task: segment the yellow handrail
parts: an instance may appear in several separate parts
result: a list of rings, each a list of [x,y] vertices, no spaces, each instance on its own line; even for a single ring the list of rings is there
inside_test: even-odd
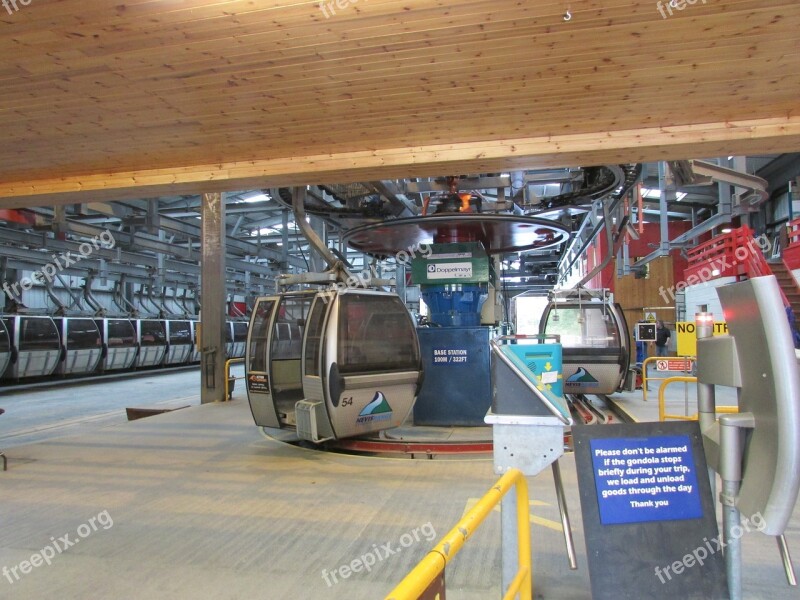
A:
[[[229,381],[232,379],[230,375],[230,368],[232,364],[244,363],[245,359],[243,358],[233,358],[227,360],[225,364],[225,380],[224,387],[225,397],[225,401],[231,400],[231,394],[229,390]],[[244,379],[244,376],[239,378],[232,378],[235,379]]]
[[[644,360],[642,364],[642,382],[643,400],[647,402],[648,382],[651,380],[662,381],[669,378],[655,377],[647,377],[647,366],[652,363],[661,360],[685,360],[696,361],[696,357],[692,356],[683,356],[671,357],[655,356],[653,357],[649,357]]]
[[[665,410],[665,392],[668,385],[678,382],[693,383],[697,382],[697,377],[675,376],[663,380],[659,388],[658,403],[659,401],[659,421],[664,421],[668,419],[690,421],[698,420],[698,412],[691,416],[685,415],[679,415],[667,414]],[[738,407],[721,406],[715,408],[716,413],[731,414],[738,413]]]
[[[521,600],[532,600],[531,550],[528,490],[524,475],[518,469],[510,469],[458,523],[417,565],[387,596],[385,600],[417,600],[431,585],[490,513],[512,487],[516,486],[518,542],[518,572],[505,595],[503,600],[511,600],[519,594]]]

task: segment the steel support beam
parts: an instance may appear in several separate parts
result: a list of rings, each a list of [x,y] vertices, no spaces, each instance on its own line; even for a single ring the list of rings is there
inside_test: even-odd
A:
[[[391,204],[398,209],[394,216],[400,217],[409,216],[416,216],[419,212],[418,207],[402,192],[394,181],[388,180],[377,181],[370,184],[377,192],[389,200]]]
[[[768,182],[762,178],[745,172],[746,166],[744,157],[737,157],[734,162],[734,168],[723,167],[715,164],[697,160],[690,161],[695,174],[710,177],[721,184],[725,184],[746,190],[738,198],[740,205],[737,212],[743,214],[754,210],[769,198]]]
[[[116,263],[111,263],[93,258],[83,259],[73,267],[59,268],[58,273],[65,276],[86,277],[87,271],[92,270],[98,273],[113,271],[108,277],[115,279],[114,275],[125,275],[129,281],[134,281],[138,283],[147,283],[152,280],[152,270],[144,266]],[[8,259],[8,264],[18,270],[40,271],[46,264],[52,264],[56,266],[63,265],[64,261],[56,263],[51,255],[38,251],[30,249],[0,246],[0,255]],[[199,275],[178,271],[166,273],[165,280],[171,284],[178,284],[187,286],[196,284]]]
[[[769,181],[769,190],[774,194],[788,186],[800,173],[800,153],[794,153],[790,154],[783,154],[778,157],[757,171],[757,175],[768,181]]]
[[[677,201],[676,185],[672,174],[668,172],[666,162],[660,162],[658,166],[659,172],[660,204],[660,243],[658,248],[632,265],[630,270],[635,270],[643,267],[653,260],[662,257],[669,256],[670,250],[669,227],[668,229],[669,219],[668,215],[669,209],[669,205]]]
[[[568,183],[574,180],[578,170],[560,169],[523,173],[520,182],[523,187],[527,184]],[[487,177],[461,178],[457,181],[458,185],[458,191],[467,191],[504,188],[512,187],[512,178],[508,175],[498,177]],[[401,183],[397,188],[404,193],[420,193],[449,192],[448,183],[428,180],[424,181]]]
[[[279,263],[282,259],[282,253],[278,251],[262,247],[260,248],[255,244],[225,235],[225,226],[223,222],[223,236],[224,244],[222,250],[224,253],[227,246],[228,251],[238,251],[240,255],[256,256],[270,260]],[[201,231],[200,227],[190,224],[168,217],[161,217],[161,228],[165,230],[195,238],[200,237]],[[304,267],[304,262],[300,259],[296,257],[290,257],[290,263],[299,267]]]
[[[120,203],[89,203],[80,205],[82,214],[84,210],[90,210],[112,218],[124,219],[132,215],[132,210],[127,206]]]
[[[281,233],[282,241],[282,268],[285,272],[289,272],[289,235],[288,230],[290,211],[286,209],[282,211],[282,229]]]
[[[71,252],[78,255],[80,242],[60,240],[48,236],[44,233],[32,233],[7,229],[0,229],[0,255],[15,256],[20,259],[29,259],[38,265],[50,261],[52,252]],[[92,252],[91,260],[101,259],[113,264],[114,270],[122,272],[123,265],[139,268],[157,269],[161,265],[155,256],[124,251],[116,247],[112,249],[101,248]],[[236,272],[251,273],[267,279],[273,278],[278,273],[273,268],[253,262],[228,259],[228,267]],[[198,263],[164,259],[163,266],[167,271],[192,276],[196,280],[201,272]],[[76,265],[75,270],[82,274],[91,263],[83,260]],[[105,229],[97,228],[89,231],[89,235],[97,235]],[[112,232],[116,240],[120,236],[120,232]],[[14,250],[20,250],[25,254],[14,254]],[[33,250],[27,251],[21,246],[28,246]],[[45,249],[50,253],[42,252],[37,249]],[[1,246],[6,242],[10,246]],[[135,275],[139,271],[135,271],[130,274]]]

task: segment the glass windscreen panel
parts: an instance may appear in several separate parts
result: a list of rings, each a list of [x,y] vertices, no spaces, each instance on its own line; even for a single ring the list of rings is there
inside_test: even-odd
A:
[[[111,319],[107,321],[107,337],[106,344],[110,347],[130,347],[135,345],[135,331],[132,321],[121,319]]]
[[[248,327],[248,323],[244,322],[233,322],[233,342],[245,342],[247,338]]]
[[[56,350],[60,349],[60,338],[56,327],[52,319],[24,317],[20,321],[20,340],[19,351],[33,351]]]
[[[191,329],[189,321],[171,321],[169,324],[169,343],[175,345],[189,345],[192,341]]]
[[[88,349],[99,348],[101,345],[101,337],[97,326],[93,320],[89,319],[80,319],[70,318],[67,322],[67,345],[68,349]]]
[[[252,320],[252,329],[250,333],[250,350],[249,354],[250,362],[248,366],[248,371],[261,372],[267,372],[267,346],[269,334],[270,319],[275,305],[275,300],[262,300],[257,303]]]
[[[337,365],[340,373],[363,373],[419,370],[419,352],[414,327],[406,308],[398,297],[355,294],[347,294],[340,297]]]
[[[328,297],[320,297],[313,305],[311,313],[308,318],[307,325],[305,359],[305,374],[309,376],[320,376],[320,367],[322,344],[322,338],[325,316],[330,298]]]
[[[294,359],[300,359],[302,351],[302,340],[307,317],[314,295],[305,295],[296,297],[285,297],[280,305],[275,323],[275,327],[273,335],[271,352],[273,360]]]
[[[619,332],[610,309],[600,304],[594,306],[585,304],[580,307],[572,306],[552,309],[549,313],[545,333],[559,335],[562,346],[569,348],[620,348]]]
[[[166,339],[165,324],[160,321],[144,321],[140,321],[140,342],[142,346],[153,346],[166,344]]]
[[[1,320],[0,323],[0,352],[5,353],[10,352],[10,346],[11,346],[9,334],[5,325]]]

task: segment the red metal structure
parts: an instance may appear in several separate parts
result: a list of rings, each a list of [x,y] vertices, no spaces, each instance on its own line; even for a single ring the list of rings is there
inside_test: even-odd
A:
[[[783,262],[789,270],[800,269],[800,219],[796,219],[787,224],[788,236],[788,243],[783,252]]]
[[[766,259],[754,233],[749,227],[743,226],[703,243],[688,251],[688,266],[684,272],[684,280],[690,285],[723,277],[750,278],[774,274],[773,269]],[[790,245],[784,252],[783,262],[790,271],[787,254],[796,257],[800,267],[800,220],[790,223]],[[785,306],[792,306],[787,296],[787,286],[790,294],[794,294],[797,286],[793,279],[785,281],[782,273],[776,275],[781,279],[782,297]]]

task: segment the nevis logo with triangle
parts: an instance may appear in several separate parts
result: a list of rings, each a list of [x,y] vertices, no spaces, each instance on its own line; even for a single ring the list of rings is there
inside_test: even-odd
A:
[[[357,419],[357,424],[363,424],[382,421],[387,421],[391,420],[393,410],[382,392],[378,391],[371,402],[364,407]]]
[[[589,387],[595,387],[599,386],[599,382],[588,370],[581,366],[577,371],[566,380],[567,385],[571,384],[575,385],[580,384]]]

